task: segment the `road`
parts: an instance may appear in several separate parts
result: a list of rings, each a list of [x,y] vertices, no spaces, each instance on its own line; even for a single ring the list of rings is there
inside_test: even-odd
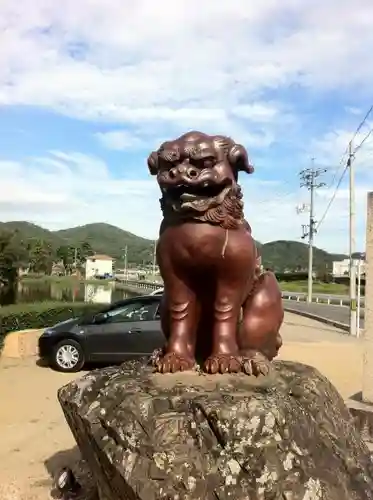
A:
[[[339,306],[313,303],[309,304],[305,302],[299,302],[288,300],[283,300],[285,308],[287,307],[294,310],[302,312],[308,312],[314,314],[318,316],[323,317],[345,324],[349,324],[349,308]],[[364,326],[364,309],[362,309],[360,316],[360,327],[363,328]]]
[[[292,311],[307,312],[319,317],[323,317],[349,326],[349,307],[345,306],[319,303],[314,302],[310,304],[304,301],[300,301],[284,299],[283,300],[284,305]],[[320,298],[335,298],[333,300],[344,299],[348,302],[348,296],[323,294],[314,294]],[[360,318],[360,328],[364,328],[364,300],[362,300]],[[127,283],[132,283],[139,286],[140,284],[146,288],[146,282],[133,281]],[[295,292],[288,295],[298,296],[305,294]],[[151,289],[155,288],[154,284],[153,282]],[[282,293],[286,294],[289,292],[284,292]],[[159,286],[160,284],[155,285]]]

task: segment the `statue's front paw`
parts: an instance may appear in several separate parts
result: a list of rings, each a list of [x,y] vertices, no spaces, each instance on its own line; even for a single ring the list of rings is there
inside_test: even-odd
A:
[[[241,353],[241,367],[242,371],[248,375],[252,375],[256,376],[263,375],[268,375],[271,368],[271,363],[265,355],[258,351],[252,350]]]
[[[154,361],[155,371],[161,373],[170,373],[181,372],[191,370],[195,367],[195,360],[179,355],[175,353],[171,352],[163,355],[158,356]]]
[[[229,373],[237,373],[241,371],[241,366],[240,357],[236,356],[229,355],[223,354],[219,354],[215,355],[212,355],[207,358],[204,364],[204,372],[211,374],[222,373],[220,374]]]

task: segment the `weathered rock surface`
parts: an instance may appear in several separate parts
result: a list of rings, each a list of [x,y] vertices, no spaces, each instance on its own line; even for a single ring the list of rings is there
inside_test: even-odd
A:
[[[60,389],[58,396],[68,423],[97,483],[100,499],[109,500],[254,500],[361,500],[373,499],[373,466],[368,449],[362,440],[341,397],[329,381],[313,368],[296,363],[276,362],[270,376],[257,379],[241,375],[221,375],[209,376],[190,373],[165,375],[153,374],[150,368],[140,363],[126,363],[121,366],[94,371]]]

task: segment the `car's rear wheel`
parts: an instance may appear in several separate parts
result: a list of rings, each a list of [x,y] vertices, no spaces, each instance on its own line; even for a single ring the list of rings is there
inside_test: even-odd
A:
[[[58,371],[71,373],[80,371],[84,365],[85,361],[83,349],[79,343],[71,339],[67,339],[60,342],[55,346],[53,350],[52,363],[53,368]]]

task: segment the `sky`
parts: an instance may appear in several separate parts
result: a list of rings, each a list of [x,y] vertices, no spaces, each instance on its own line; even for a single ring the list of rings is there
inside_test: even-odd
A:
[[[256,172],[252,175],[241,173],[239,180],[244,192],[245,212],[256,239],[262,242],[284,239],[301,241],[302,224],[307,224],[308,213],[297,214],[296,206],[309,202],[309,192],[299,185],[299,171],[314,166],[327,171],[318,180],[326,184],[318,189],[315,196],[315,219],[322,219],[344,167],[344,154],[356,128],[373,102],[373,2],[369,0],[261,0],[136,0],[66,0],[59,2],[52,0],[0,0],[0,220],[26,220],[50,229],[59,229],[95,222],[107,222],[144,237],[157,238],[160,220],[159,191],[155,178],[149,175],[146,162],[147,156],[163,142],[191,130],[228,135],[246,147]],[[348,252],[348,173],[341,183],[315,237],[316,246],[335,252]],[[356,249],[364,251],[367,190],[373,190],[373,137],[369,138],[355,155]],[[357,146],[373,125],[373,115],[353,140]]]

